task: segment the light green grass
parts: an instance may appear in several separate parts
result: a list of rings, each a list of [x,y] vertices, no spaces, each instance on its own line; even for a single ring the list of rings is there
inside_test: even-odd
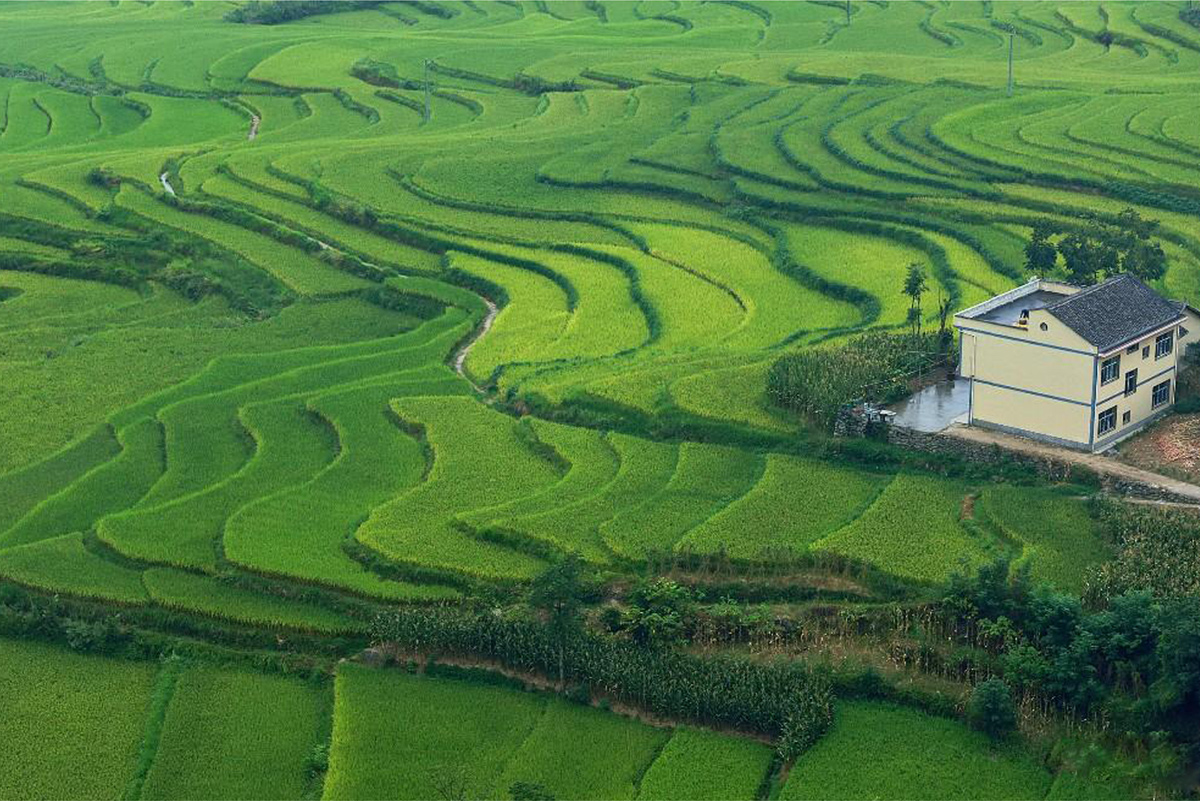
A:
[[[330,764],[324,787],[324,799],[430,799],[441,795],[440,787],[457,788],[457,792],[479,797],[490,796],[495,781],[514,752],[535,727],[545,707],[545,698],[501,688],[485,687],[345,664],[338,670]]]
[[[767,458],[765,472],[748,492],[687,533],[680,546],[704,552],[722,550],[735,557],[754,559],[776,552],[803,553],[816,541],[853,519],[874,499],[886,482],[885,478],[846,468],[782,455],[772,455]]]
[[[704,730],[680,728],[674,731],[670,739],[643,776],[639,788],[639,799],[736,800],[756,798],[772,762],[772,753],[769,745]]]
[[[955,570],[972,569],[988,559],[995,544],[963,526],[959,518],[968,489],[958,481],[914,474],[901,474],[891,481],[874,502],[852,523],[814,542],[811,548],[830,551],[869,562],[885,571],[909,578],[933,582],[945,581]]]
[[[923,799],[1019,799],[1043,798],[1049,786],[1050,776],[1035,758],[1018,747],[994,746],[984,735],[967,729],[964,724],[884,703],[844,702],[838,706],[833,727],[818,743],[797,759],[782,790],[780,799],[869,799],[890,798]]]
[[[317,741],[321,718],[320,688],[299,680],[233,670],[189,668],[180,676],[168,706],[157,751],[142,790],[142,797],[158,799],[255,799],[303,798],[307,785],[307,761]]]
[[[0,641],[0,695],[4,700],[4,715],[0,717],[0,739],[7,745],[0,756],[0,794],[12,799],[120,799],[135,769],[158,664],[151,662],[132,662],[75,654],[56,647],[5,640]]]

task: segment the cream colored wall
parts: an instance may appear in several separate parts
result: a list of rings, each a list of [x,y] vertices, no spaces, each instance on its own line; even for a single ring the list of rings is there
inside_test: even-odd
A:
[[[1188,336],[1180,339],[1180,343],[1185,347],[1195,344],[1200,343],[1200,315],[1188,309],[1185,313],[1188,319],[1183,323],[1183,327],[1188,331]]]
[[[1042,309],[1030,312],[1028,327],[1009,326],[956,317],[955,324],[968,330],[961,333],[960,375],[975,379],[970,413],[974,422],[996,424],[1086,446],[1097,426],[1099,413],[1114,406],[1117,410],[1117,428],[1094,438],[1105,443],[1133,431],[1145,420],[1161,412],[1164,407],[1152,408],[1152,387],[1167,380],[1175,381],[1176,359],[1190,343],[1200,343],[1200,315],[1188,310],[1187,338],[1177,336],[1175,352],[1159,360],[1153,351],[1157,335],[1142,339],[1134,353],[1119,352],[1121,366],[1116,379],[1108,384],[1100,385],[1101,359],[1095,359],[1096,349]],[[1138,389],[1128,397],[1124,393],[1126,372],[1138,369]],[[1123,424],[1123,413],[1131,412],[1131,422]],[[1091,405],[1094,385],[1096,405],[1094,416]],[[1148,346],[1148,357],[1141,356]]]
[[[1124,373],[1119,387],[1113,388],[1110,384],[1098,392],[1096,411],[1096,420],[1107,409],[1115,407],[1117,411],[1117,429],[1101,435],[1097,432],[1097,440],[1106,440],[1115,436],[1119,437],[1136,428],[1148,418],[1170,405],[1174,399],[1174,387],[1166,405],[1158,408],[1152,408],[1153,387],[1165,381],[1175,382],[1174,360],[1164,358],[1158,366],[1155,370],[1139,366],[1139,385],[1136,391],[1128,396],[1124,395]],[[1127,424],[1122,422],[1125,411],[1131,412],[1131,421]],[[1153,355],[1146,363],[1154,363]],[[1169,371],[1158,375],[1162,371]]]
[[[963,374],[993,383],[1087,403],[1091,401],[1093,366],[1093,356],[1031,344],[1037,340],[1016,341],[991,335],[980,326],[980,334],[971,335],[968,331],[964,336],[973,336],[973,350],[970,374],[964,369]],[[1005,330],[1006,336],[1012,327],[995,327]]]
[[[973,395],[971,407],[972,420],[977,423],[989,423],[1038,434],[1086,446],[1089,440],[1090,406],[1078,405],[993,386],[976,381],[973,385]]]
[[[1163,407],[1153,408],[1152,403],[1154,386],[1168,380],[1174,383],[1177,373],[1176,369],[1186,347],[1197,340],[1197,333],[1200,329],[1200,319],[1194,322],[1190,319],[1182,325],[1189,331],[1187,338],[1179,338],[1177,328],[1175,347],[1171,355],[1160,358],[1155,358],[1155,342],[1158,335],[1145,338],[1139,342],[1134,353],[1120,352],[1121,364],[1120,377],[1117,382],[1098,386],[1096,412],[1097,420],[1100,413],[1115,406],[1117,410],[1117,430],[1096,437],[1105,440],[1134,429],[1148,418],[1162,411]],[[1134,369],[1138,370],[1138,387],[1134,394],[1126,396],[1124,390],[1126,373]],[[1132,414],[1129,424],[1123,423],[1123,415],[1127,410]],[[1174,402],[1174,385],[1168,404]]]
[[[974,376],[975,367],[976,335],[966,332],[962,332],[960,337],[959,350],[960,348],[959,361],[959,375],[966,377]]]
[[[1030,315],[1028,327],[1022,327],[992,323],[980,320],[956,317],[954,322],[957,327],[992,333],[1024,342],[1033,342],[1092,353],[1097,349],[1065,325],[1052,317],[1044,310],[1033,310]],[[1041,323],[1046,323],[1048,330],[1042,331],[1040,327]]]
[[[977,331],[962,331],[960,369],[961,375],[974,378],[971,417],[975,421],[1031,432],[1052,438],[1086,445],[1088,441],[1094,360],[1092,355],[1059,349],[1072,348],[1081,351],[1086,343],[1060,324],[1043,333],[1031,314],[1031,333],[1015,327],[963,320],[964,327]]]

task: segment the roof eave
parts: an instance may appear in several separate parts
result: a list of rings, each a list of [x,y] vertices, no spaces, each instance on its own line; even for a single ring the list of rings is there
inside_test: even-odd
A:
[[[1148,337],[1156,336],[1186,321],[1186,315],[1180,315],[1170,322],[1165,323],[1149,329],[1116,345],[1099,352],[1099,356],[1104,357],[1109,356],[1119,351],[1126,349],[1131,344],[1139,342]]]
[[[1040,288],[1042,279],[1034,278],[1024,284],[988,299],[966,309],[959,311],[953,317],[974,320],[980,315],[984,314],[998,307],[1035,292]]]

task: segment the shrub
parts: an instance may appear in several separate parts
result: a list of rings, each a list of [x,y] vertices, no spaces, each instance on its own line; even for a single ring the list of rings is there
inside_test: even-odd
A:
[[[1003,680],[993,678],[977,685],[971,696],[968,708],[968,719],[972,726],[995,739],[1010,733],[1016,727],[1016,710],[1009,687]]]
[[[119,187],[121,183],[121,178],[108,169],[100,167],[90,169],[87,175],[87,179],[91,184],[108,189],[114,189]]]
[[[517,781],[511,784],[508,790],[510,798],[514,800],[552,800],[556,798],[543,786],[539,783]]]
[[[351,69],[351,75],[369,84],[380,87],[417,89],[421,86],[415,82],[401,80],[393,64],[376,60],[369,57],[364,57],[355,63]]]
[[[284,23],[314,15],[337,13],[368,8],[379,5],[383,0],[322,0],[318,2],[311,0],[295,0],[288,2],[263,2],[253,0],[230,11],[223,16],[226,21],[239,23],[272,25]]]
[[[88,621],[69,619],[62,624],[63,632],[67,645],[73,650],[82,652],[103,651],[112,641],[115,635],[113,627],[106,621]]]
[[[630,595],[630,606],[622,618],[623,627],[637,643],[647,646],[664,646],[679,641],[691,626],[694,613],[694,596],[689,588],[667,579],[658,579],[638,585]]]

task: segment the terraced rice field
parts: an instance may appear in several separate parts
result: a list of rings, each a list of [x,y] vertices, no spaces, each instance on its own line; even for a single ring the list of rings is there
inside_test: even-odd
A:
[[[841,798],[864,799],[903,795],[926,799],[967,797],[1005,799],[1045,798],[1051,780],[1045,769],[1023,752],[996,750],[984,736],[948,719],[940,719],[883,703],[847,703],[838,710],[830,733],[795,764],[779,797],[788,800]]]
[[[37,598],[186,623],[187,635],[267,633],[281,644],[363,644],[380,607],[507,599],[566,554],[617,577],[669,560],[722,560],[746,576],[784,564],[837,564],[917,594],[1000,555],[1029,566],[1034,577],[1075,593],[1108,552],[1083,504],[1051,488],[982,483],[835,453],[799,421],[767,404],[764,376],[779,355],[906,323],[905,270],[918,261],[930,276],[923,325],[936,327],[935,297],[960,308],[1020,283],[1029,227],[1048,215],[1071,228],[1085,212],[1111,216],[1130,204],[1159,221],[1170,264],[1157,290],[1200,303],[1200,139],[1194,125],[1200,34],[1173,3],[460,2],[364,3],[273,25],[227,20],[233,4],[158,2],[0,4],[0,586]],[[52,657],[39,646],[5,641],[0,663],[18,661],[49,685],[13,696],[17,666],[6,666],[0,732],[0,791],[11,796],[372,796],[507,795],[513,783],[535,783],[564,798],[748,798],[769,790],[770,755],[757,745],[701,731],[661,729],[534,695],[345,667],[332,688],[235,671]],[[899,732],[905,712],[846,706],[827,742],[792,769],[783,797],[963,794],[950,775],[935,790],[889,768],[890,785],[826,773],[876,728]],[[937,723],[913,720],[949,751],[946,766],[977,765],[975,745]],[[1014,761],[983,794],[1041,794],[1043,778]],[[213,774],[241,749],[279,757],[278,774]],[[33,713],[62,729],[55,749],[39,750],[28,734]],[[328,777],[310,766],[334,705]],[[420,736],[373,754],[399,716]],[[151,763],[141,745],[147,709],[161,714]],[[1016,92],[1005,91],[1009,34],[1014,36]],[[462,776],[442,766],[449,753],[472,755]],[[460,711],[458,731],[435,732],[445,709]],[[566,747],[582,731],[596,743],[590,752]],[[61,659],[84,684],[45,668]],[[214,712],[212,698],[242,700]]]
[[[426,798],[451,788],[467,796],[508,799],[516,784],[540,787],[557,799],[624,799],[657,798],[667,788],[667,795],[698,799],[751,798],[765,778],[770,752],[761,744],[704,731],[659,729],[605,712],[531,693],[346,665],[338,674],[329,773],[324,790],[327,799]],[[713,752],[719,753],[727,773],[709,761]],[[392,749],[378,750],[380,738],[391,742]],[[393,737],[398,728],[407,735],[401,741]],[[444,726],[448,716],[457,722],[454,728]],[[676,777],[687,778],[677,788]]]

